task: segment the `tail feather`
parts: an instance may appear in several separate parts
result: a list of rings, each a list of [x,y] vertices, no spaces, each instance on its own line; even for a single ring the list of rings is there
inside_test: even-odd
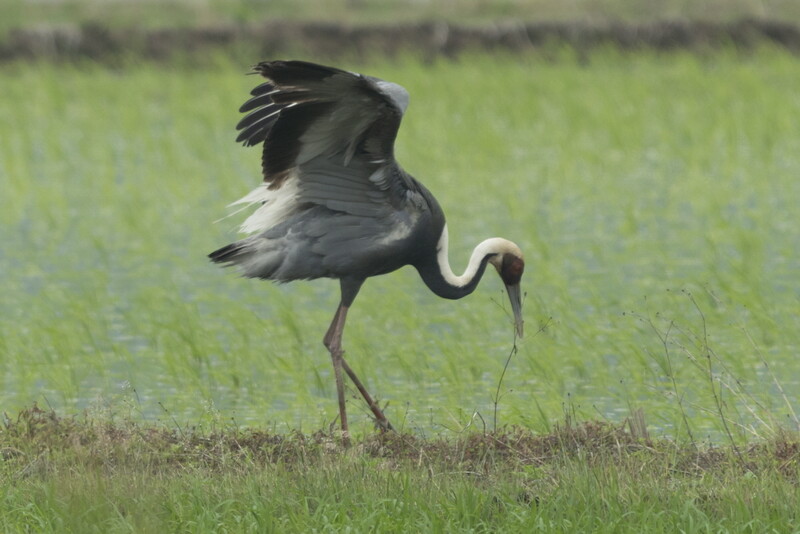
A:
[[[283,280],[284,278],[278,276],[277,272],[283,264],[284,256],[281,250],[280,241],[269,240],[259,236],[255,236],[238,241],[221,248],[208,255],[211,261],[229,266],[235,265],[245,277],[275,280]]]
[[[242,240],[223,247],[209,254],[208,257],[215,263],[224,263],[229,264],[239,263],[237,259],[242,260],[241,256],[247,254],[248,244]]]

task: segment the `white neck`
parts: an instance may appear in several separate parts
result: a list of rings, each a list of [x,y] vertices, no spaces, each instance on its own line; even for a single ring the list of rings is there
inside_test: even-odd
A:
[[[445,224],[437,246],[437,261],[440,272],[444,280],[451,285],[458,287],[462,287],[471,282],[476,275],[482,260],[489,254],[500,254],[511,250],[510,247],[517,248],[512,243],[502,238],[493,238],[487,239],[477,245],[472,253],[466,269],[463,274],[459,276],[454,274],[450,266],[448,256],[448,231]],[[489,261],[494,264],[494,258]]]

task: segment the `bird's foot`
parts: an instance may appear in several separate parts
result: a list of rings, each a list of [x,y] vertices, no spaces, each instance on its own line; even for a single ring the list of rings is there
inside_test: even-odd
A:
[[[377,418],[374,421],[376,428],[382,433],[392,432],[396,430],[395,429],[388,419],[384,417],[382,420]]]
[[[384,416],[383,410],[388,406],[388,402],[384,403],[383,409],[381,408],[377,399],[369,398],[368,403],[369,407],[373,414],[373,422],[376,429],[383,433],[395,431],[394,427],[385,415]]]

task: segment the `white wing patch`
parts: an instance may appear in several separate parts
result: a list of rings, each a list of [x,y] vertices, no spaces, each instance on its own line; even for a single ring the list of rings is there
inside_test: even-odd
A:
[[[262,204],[243,223],[240,227],[240,232],[250,234],[266,230],[275,226],[290,217],[297,209],[297,200],[300,193],[299,180],[295,170],[279,189],[272,190],[268,189],[268,184],[262,184],[244,197],[234,202],[229,206],[244,205],[243,210],[255,204]]]

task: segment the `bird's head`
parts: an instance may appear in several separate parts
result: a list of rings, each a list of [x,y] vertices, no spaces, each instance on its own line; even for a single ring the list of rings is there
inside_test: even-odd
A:
[[[493,245],[495,254],[490,257],[489,262],[494,266],[505,285],[514,316],[516,333],[522,338],[523,332],[522,305],[522,296],[520,286],[520,282],[525,266],[522,252],[516,244],[505,239],[495,238]]]

